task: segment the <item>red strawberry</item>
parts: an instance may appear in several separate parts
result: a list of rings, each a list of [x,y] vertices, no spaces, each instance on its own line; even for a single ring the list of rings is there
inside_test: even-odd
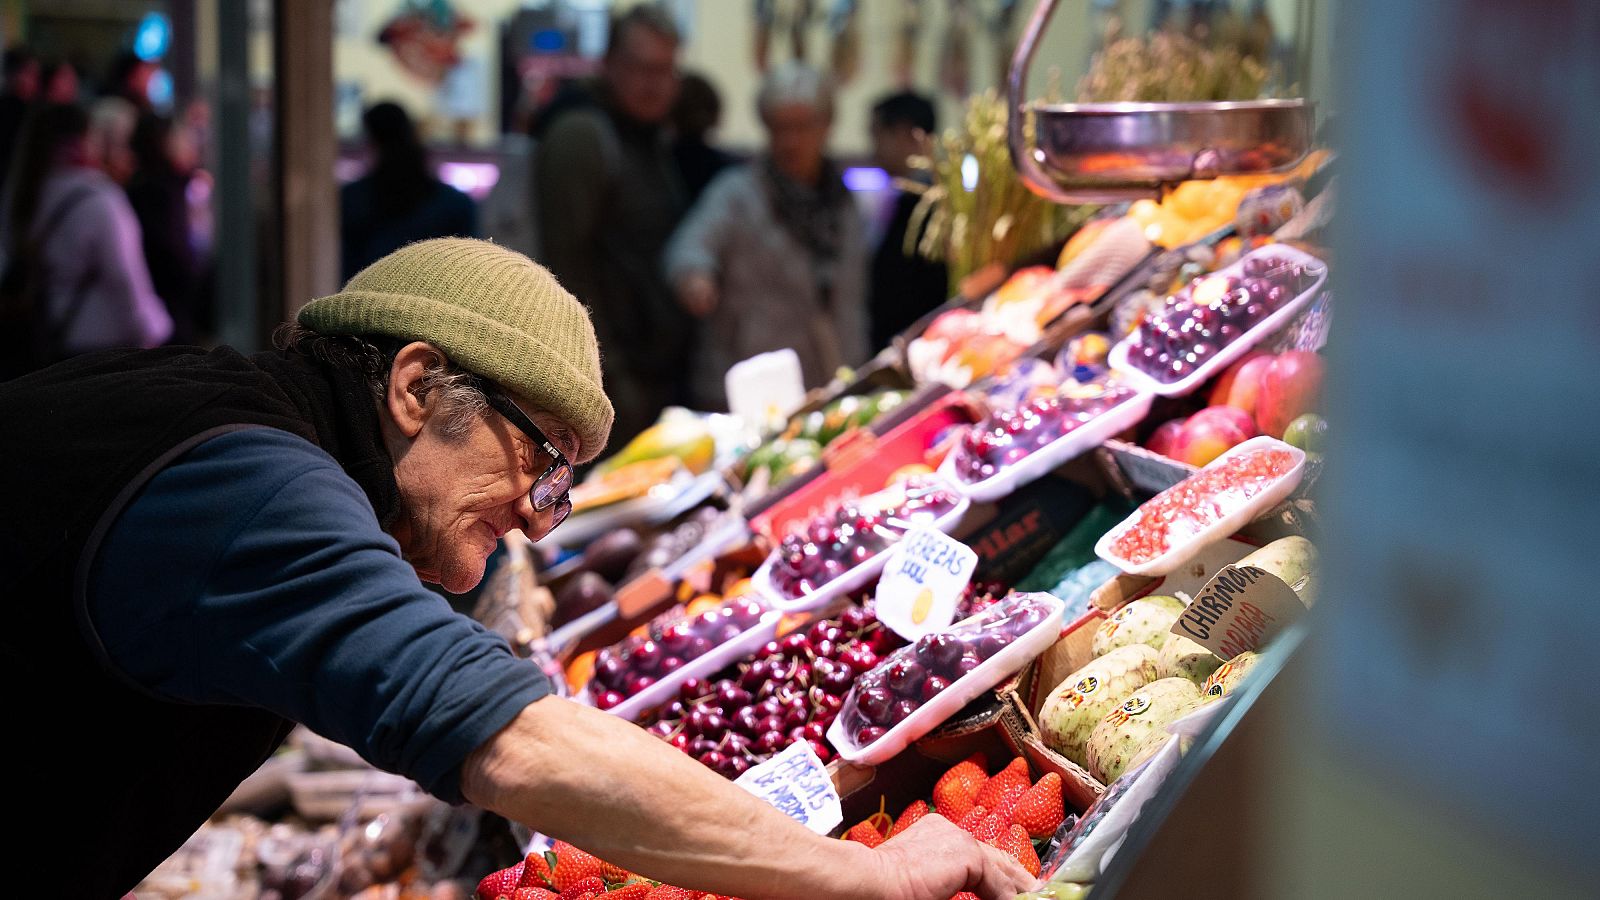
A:
[[[1011,821],[1023,827],[1031,838],[1041,839],[1051,837],[1064,821],[1064,806],[1062,792],[1063,783],[1059,774],[1053,772],[1047,774],[1024,794],[1013,809]]]
[[[595,856],[564,842],[558,841],[553,845],[555,863],[551,866],[550,885],[565,895],[569,888],[586,880],[592,878],[603,882],[603,871],[605,864]]]
[[[512,900],[558,900],[558,894],[541,887],[519,887],[510,895]]]
[[[622,883],[637,878],[634,874],[621,867],[601,860],[601,877],[609,883]]]
[[[1040,861],[1025,829],[1019,825],[1013,825],[993,844],[998,849],[1015,859],[1034,877],[1038,877],[1041,869]]]
[[[970,834],[974,834],[987,816],[988,812],[983,806],[975,806],[957,823],[960,829]]]
[[[663,884],[656,887],[647,895],[647,900],[698,900],[701,894],[685,889]]]
[[[946,772],[936,784],[933,791],[934,807],[943,816],[953,822],[959,822],[967,815],[988,778],[985,767],[987,762],[980,752],[959,763]]]
[[[524,887],[531,887],[548,888],[552,886],[550,860],[554,858],[553,852],[549,851],[531,852],[525,859],[522,877],[519,886]]]
[[[641,900],[651,894],[653,886],[647,882],[637,881],[613,890],[604,895],[609,900]]]
[[[982,900],[977,895],[971,892],[962,892],[953,896],[951,900]]]
[[[1032,783],[1025,761],[1019,758],[1013,760],[1005,769],[988,780],[975,798],[975,803],[985,806],[992,811],[998,809],[1004,803],[1014,803],[1017,797],[1026,792]]]
[[[562,890],[559,896],[559,900],[589,900],[604,893],[606,889],[606,885],[603,879],[596,875],[587,877],[574,882]],[[558,863],[558,874],[560,866]]]
[[[483,878],[478,884],[476,893],[479,900],[495,900],[502,896],[510,896],[519,885],[523,874],[524,864],[520,862],[515,865],[495,872]]]
[[[906,808],[895,822],[887,836],[891,839],[908,828],[929,813],[929,809],[925,801],[918,800]]]
[[[863,821],[850,828],[844,839],[859,842],[870,848],[876,848],[886,841],[884,836],[871,821]]]
[[[997,815],[989,813],[972,833],[974,838],[980,842],[992,845],[1004,834],[1007,827],[1006,823]]]

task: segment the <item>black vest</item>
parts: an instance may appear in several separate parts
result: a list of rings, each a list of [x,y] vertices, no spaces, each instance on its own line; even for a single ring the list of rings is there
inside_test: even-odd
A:
[[[20,863],[9,868],[25,877],[51,878],[63,866],[72,866],[53,894],[78,897],[120,897],[179,846],[280,743],[292,724],[262,709],[174,703],[154,697],[112,671],[85,612],[84,590],[94,553],[116,515],[162,466],[207,438],[242,427],[267,426],[297,434],[326,450],[363,489],[382,523],[392,521],[398,497],[390,458],[382,446],[376,407],[365,384],[301,355],[268,353],[247,357],[231,350],[170,349],[89,354],[0,386],[0,581],[6,618],[0,630],[0,683],[8,689],[7,772],[38,788],[42,827],[23,826],[21,844],[5,854]]]

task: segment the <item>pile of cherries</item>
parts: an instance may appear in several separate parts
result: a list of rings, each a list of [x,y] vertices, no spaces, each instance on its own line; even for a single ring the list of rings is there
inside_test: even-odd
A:
[[[968,673],[1043,622],[1051,612],[1049,603],[1040,596],[1016,594],[983,609],[978,616],[942,632],[923,636],[915,644],[896,651],[877,668],[857,679],[854,695],[847,700],[843,714],[846,731],[858,749],[871,744]]]
[[[903,499],[896,488],[868,497],[858,503],[843,503],[831,514],[825,514],[788,534],[775,551],[771,574],[774,587],[790,600],[807,596],[888,548],[914,526],[931,523],[955,507],[959,499],[939,481],[915,477],[904,484]],[[886,495],[893,495],[896,502],[889,502]]]
[[[1219,273],[1197,279],[1166,300],[1163,309],[1147,317],[1134,332],[1136,341],[1129,354],[1129,364],[1164,384],[1182,380],[1245,333],[1300,294],[1315,281],[1316,275],[1304,264],[1267,252],[1252,254],[1241,261],[1236,274]]]
[[[757,623],[767,609],[749,595],[730,599],[718,608],[691,617],[675,616],[663,617],[651,623],[648,636],[633,636],[598,653],[591,688],[596,706],[605,711],[642,692],[690,661],[705,655],[718,646],[737,637]]]
[[[1052,396],[1037,398],[1013,409],[993,413],[986,420],[967,429],[956,449],[956,474],[966,483],[976,483],[992,477],[1005,467],[1016,464],[1024,458],[1094,419],[1132,396],[1132,391],[1119,386],[1106,386],[1102,390],[1082,396]]]
[[[680,688],[678,699],[665,706],[648,730],[729,779],[798,741],[807,741],[825,763],[834,756],[823,737],[857,678],[878,665],[882,655],[904,643],[877,620],[870,608],[851,606],[834,619],[822,620],[765,645],[753,661],[739,664],[706,681],[691,679]]]

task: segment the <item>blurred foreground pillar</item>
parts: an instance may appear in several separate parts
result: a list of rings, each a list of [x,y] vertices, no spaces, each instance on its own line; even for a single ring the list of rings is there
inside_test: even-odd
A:
[[[325,0],[276,0],[275,11],[276,130],[279,203],[278,223],[283,270],[282,318],[290,321],[300,306],[311,299],[337,291],[339,274],[338,192],[334,172],[337,150],[333,104],[333,5]]]

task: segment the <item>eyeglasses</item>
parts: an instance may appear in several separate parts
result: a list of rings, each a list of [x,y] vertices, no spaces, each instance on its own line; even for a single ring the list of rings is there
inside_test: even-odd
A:
[[[528,536],[535,541],[547,535],[563,522],[571,512],[570,490],[573,482],[573,470],[569,461],[498,385],[477,379],[488,404],[505,418],[527,438],[551,458],[552,463],[535,481],[528,495],[535,511],[553,510],[549,527],[541,534]]]

